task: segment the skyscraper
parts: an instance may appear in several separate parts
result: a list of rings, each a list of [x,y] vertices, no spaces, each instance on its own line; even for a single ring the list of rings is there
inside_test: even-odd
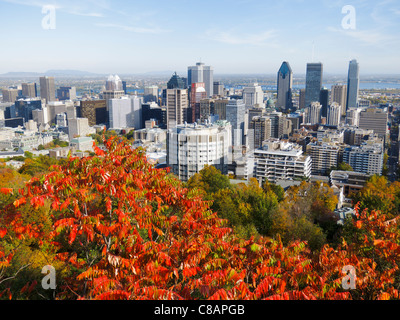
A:
[[[205,64],[200,62],[199,62],[194,66],[189,66],[188,69],[188,87],[190,88],[192,84],[192,83],[196,83],[201,82],[205,83],[205,87],[207,94],[208,97],[212,97],[214,93],[213,87],[214,85],[213,67],[209,66],[205,66]]]
[[[338,103],[334,102],[328,107],[327,118],[327,124],[331,126],[337,126],[339,125],[342,113],[342,108]]]
[[[207,98],[207,95],[204,83],[192,83],[190,93],[190,100],[191,118],[191,122],[194,123],[199,120],[200,120],[201,116],[200,115],[200,104],[201,100]]]
[[[165,103],[167,110],[167,129],[172,128],[178,125],[184,124],[187,120],[188,104],[188,93],[186,89],[180,89],[177,88],[173,89],[164,89],[165,99]]]
[[[346,115],[347,95],[347,85],[333,85],[331,88],[331,102],[333,103],[335,102],[342,106],[342,115]]]
[[[303,121],[307,124],[319,124],[321,121],[321,115],[322,105],[318,102],[313,102],[309,105],[311,106],[306,107],[305,112],[305,121]]]
[[[292,97],[293,72],[288,62],[284,61],[282,64],[278,72],[277,89],[277,108],[279,108],[283,111],[287,111],[293,108]]]
[[[321,117],[327,118],[328,114],[329,98],[329,90],[326,88],[322,88],[320,92],[320,97],[319,101],[322,107],[321,112]]]
[[[320,93],[322,86],[323,67],[322,63],[308,63],[307,66],[306,81],[305,104],[305,108],[309,107],[312,102],[318,102],[320,99]]]
[[[36,83],[22,83],[21,88],[22,86],[22,96],[25,98],[33,98],[37,97],[37,88]]]
[[[40,95],[42,99],[46,99],[46,103],[48,103],[56,100],[55,93],[56,92],[55,87],[55,82],[54,77],[50,77],[44,76],[46,77],[40,77]]]
[[[241,99],[231,99],[226,106],[226,119],[232,126],[232,145],[236,147],[241,147],[244,143],[245,118],[246,107],[244,101]]]
[[[357,61],[358,60],[352,59],[349,64],[348,81],[347,103],[347,109],[352,108],[357,108],[358,104],[359,92],[359,65]]]
[[[243,99],[247,110],[256,107],[264,107],[264,93],[262,89],[258,84],[259,83],[255,83],[250,86],[245,87],[243,90]]]

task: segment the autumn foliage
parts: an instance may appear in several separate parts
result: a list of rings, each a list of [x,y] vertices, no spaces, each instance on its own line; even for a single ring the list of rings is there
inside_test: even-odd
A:
[[[396,219],[389,222],[381,213],[364,210],[352,224],[354,241],[350,243],[345,242],[338,248],[324,247],[318,252],[311,251],[306,242],[295,241],[284,246],[280,240],[265,237],[245,239],[236,236],[225,221],[209,208],[209,202],[203,200],[201,194],[183,187],[182,183],[164,170],[157,170],[148,163],[143,149],[133,150],[129,143],[116,137],[105,140],[106,152],[95,147],[96,156],[80,159],[71,157],[64,165],[54,166],[49,174],[34,178],[15,195],[16,191],[10,188],[1,188],[2,197],[10,197],[1,207],[0,224],[0,283],[3,295],[9,298],[21,292],[12,292],[11,280],[1,278],[14,263],[13,258],[24,241],[32,241],[52,259],[64,271],[58,275],[54,299],[95,299],[102,300],[125,299],[212,299],[265,300],[368,299],[398,299],[398,266],[400,254],[398,225]],[[353,265],[357,271],[356,289],[347,291],[342,288],[342,268],[347,265]],[[49,209],[36,219],[28,219],[24,211],[26,207],[36,210]],[[38,284],[27,282],[22,292],[33,291]]]

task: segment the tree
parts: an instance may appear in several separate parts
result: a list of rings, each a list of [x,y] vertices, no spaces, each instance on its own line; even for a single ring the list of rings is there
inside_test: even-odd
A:
[[[198,299],[225,300],[263,299],[274,300],[395,299],[399,298],[396,277],[400,257],[398,220],[389,221],[379,212],[360,213],[352,223],[359,232],[351,244],[345,241],[336,250],[326,245],[319,251],[311,251],[308,242],[294,241],[284,245],[278,236],[274,239],[266,237],[244,239],[235,235],[225,220],[220,219],[196,190],[189,190],[164,170],[157,170],[149,164],[143,151],[134,149],[124,139],[112,138],[105,142],[106,152],[95,147],[96,156],[81,159],[70,157],[66,163],[52,167],[52,172],[31,179],[17,196],[11,188],[0,188],[0,193],[10,198],[2,208],[0,231],[0,270],[18,270],[26,264],[21,246],[35,240],[34,246],[54,257],[65,271],[54,293],[56,299],[96,299],[100,300],[123,299]],[[233,192],[248,200],[245,206],[261,213],[268,204],[263,202],[266,193],[255,182],[239,185],[236,190],[222,189],[218,191]],[[352,265],[357,269],[357,290],[345,291],[341,286],[343,266]],[[295,196],[303,198],[315,194],[322,198],[323,187],[303,184],[296,192],[289,192],[287,199],[292,202]],[[4,294],[16,296],[12,286],[0,271],[0,280]],[[313,228],[305,219],[301,230],[305,235]],[[18,291],[23,294],[35,288],[34,284],[28,284]],[[33,217],[25,212],[27,205],[41,217]],[[21,273],[11,272],[11,276],[18,277]],[[303,209],[297,203],[295,212]],[[324,199],[329,208],[330,199]]]

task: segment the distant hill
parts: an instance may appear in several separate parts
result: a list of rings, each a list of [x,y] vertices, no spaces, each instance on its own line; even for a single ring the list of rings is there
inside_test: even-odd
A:
[[[75,70],[49,70],[47,71],[42,73],[34,72],[10,72],[2,74],[0,74],[1,79],[2,78],[37,78],[43,76],[64,77],[74,77],[103,76],[105,75],[99,74],[98,74],[85,71]]]

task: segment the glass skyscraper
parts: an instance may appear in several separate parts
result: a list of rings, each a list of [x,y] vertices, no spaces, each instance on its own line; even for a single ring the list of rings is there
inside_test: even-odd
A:
[[[292,97],[293,72],[288,62],[284,61],[282,64],[278,72],[277,89],[277,108],[287,111],[293,108]]]
[[[306,81],[305,104],[305,108],[310,107],[312,102],[320,102],[320,92],[322,87],[322,83],[323,67],[322,63],[308,63],[307,66]]]
[[[347,109],[350,108],[357,108],[358,106],[359,90],[359,65],[356,59],[350,61],[349,65],[348,80],[347,101]]]

